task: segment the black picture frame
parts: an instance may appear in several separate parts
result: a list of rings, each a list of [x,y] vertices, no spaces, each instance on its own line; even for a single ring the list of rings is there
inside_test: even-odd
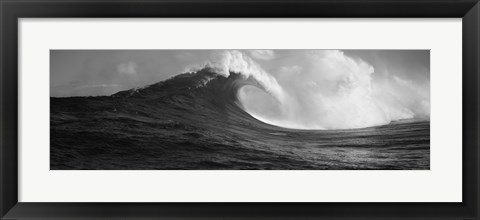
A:
[[[0,124],[0,158],[0,213],[1,219],[148,219],[325,219],[479,219],[479,161],[480,157],[478,144],[479,98],[480,6],[477,0],[292,0],[140,0],[120,0],[116,1],[102,0],[0,0],[1,37],[0,46],[1,55]],[[420,18],[430,17],[435,18],[453,17],[462,18],[463,80],[463,202],[459,203],[32,203],[18,202],[18,78],[18,18],[45,18],[67,17],[84,18],[157,17],[210,17],[215,18],[238,17],[285,18],[302,17],[343,17],[354,18],[358,17],[385,18],[397,17]]]

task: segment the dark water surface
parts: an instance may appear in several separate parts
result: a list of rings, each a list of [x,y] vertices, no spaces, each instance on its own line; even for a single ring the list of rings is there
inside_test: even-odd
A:
[[[294,130],[269,125],[259,121],[246,113],[238,103],[237,94],[238,89],[245,85],[256,85],[252,80],[243,78],[237,74],[232,74],[227,78],[206,69],[196,73],[183,74],[162,82],[140,89],[123,91],[111,96],[87,97],[51,98],[51,128],[50,169],[55,170],[84,169],[121,170],[135,169],[162,170],[195,169],[201,170],[220,169],[335,169],[429,169],[430,159],[430,121],[401,121],[378,127],[346,130]]]

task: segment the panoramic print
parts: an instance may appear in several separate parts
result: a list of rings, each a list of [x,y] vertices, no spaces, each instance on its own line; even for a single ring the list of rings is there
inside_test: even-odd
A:
[[[227,49],[223,50],[50,50],[50,170],[430,170],[430,50],[282,50],[254,49],[250,50]]]

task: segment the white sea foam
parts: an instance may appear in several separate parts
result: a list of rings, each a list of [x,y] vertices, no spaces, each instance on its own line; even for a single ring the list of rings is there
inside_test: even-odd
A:
[[[246,54],[236,50],[230,51],[223,51],[212,54],[212,58],[207,62],[199,66],[189,67],[186,72],[195,72],[205,67],[214,68],[218,74],[228,77],[230,74],[232,72],[240,74],[246,79],[250,77],[254,78],[266,92],[270,93],[273,97],[279,100],[283,99],[284,95],[283,89],[278,83],[275,77],[265,71]]]
[[[380,79],[374,79],[375,67],[362,60],[352,58],[337,50],[311,50],[301,53],[303,65],[281,68],[279,72],[270,74],[262,68],[245,53],[235,50],[216,53],[208,63],[209,66],[216,68],[220,74],[227,76],[232,72],[241,73],[245,78],[254,77],[268,94],[261,90],[247,85],[239,91],[239,98],[245,110],[254,117],[264,122],[282,127],[298,129],[345,129],[360,128],[387,124],[395,120],[417,118],[430,118],[430,100],[429,85],[419,85],[395,75]]]

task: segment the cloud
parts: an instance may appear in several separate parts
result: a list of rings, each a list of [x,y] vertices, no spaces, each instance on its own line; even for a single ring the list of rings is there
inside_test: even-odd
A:
[[[183,51],[181,51],[174,55],[175,58],[179,60],[186,61],[195,60],[195,54],[191,52]]]
[[[248,51],[251,57],[258,60],[271,60],[275,59],[276,56],[274,51],[272,50],[250,50]]]
[[[138,65],[134,62],[129,62],[125,63],[121,63],[117,65],[117,71],[119,74],[128,75],[137,75],[137,69]]]

